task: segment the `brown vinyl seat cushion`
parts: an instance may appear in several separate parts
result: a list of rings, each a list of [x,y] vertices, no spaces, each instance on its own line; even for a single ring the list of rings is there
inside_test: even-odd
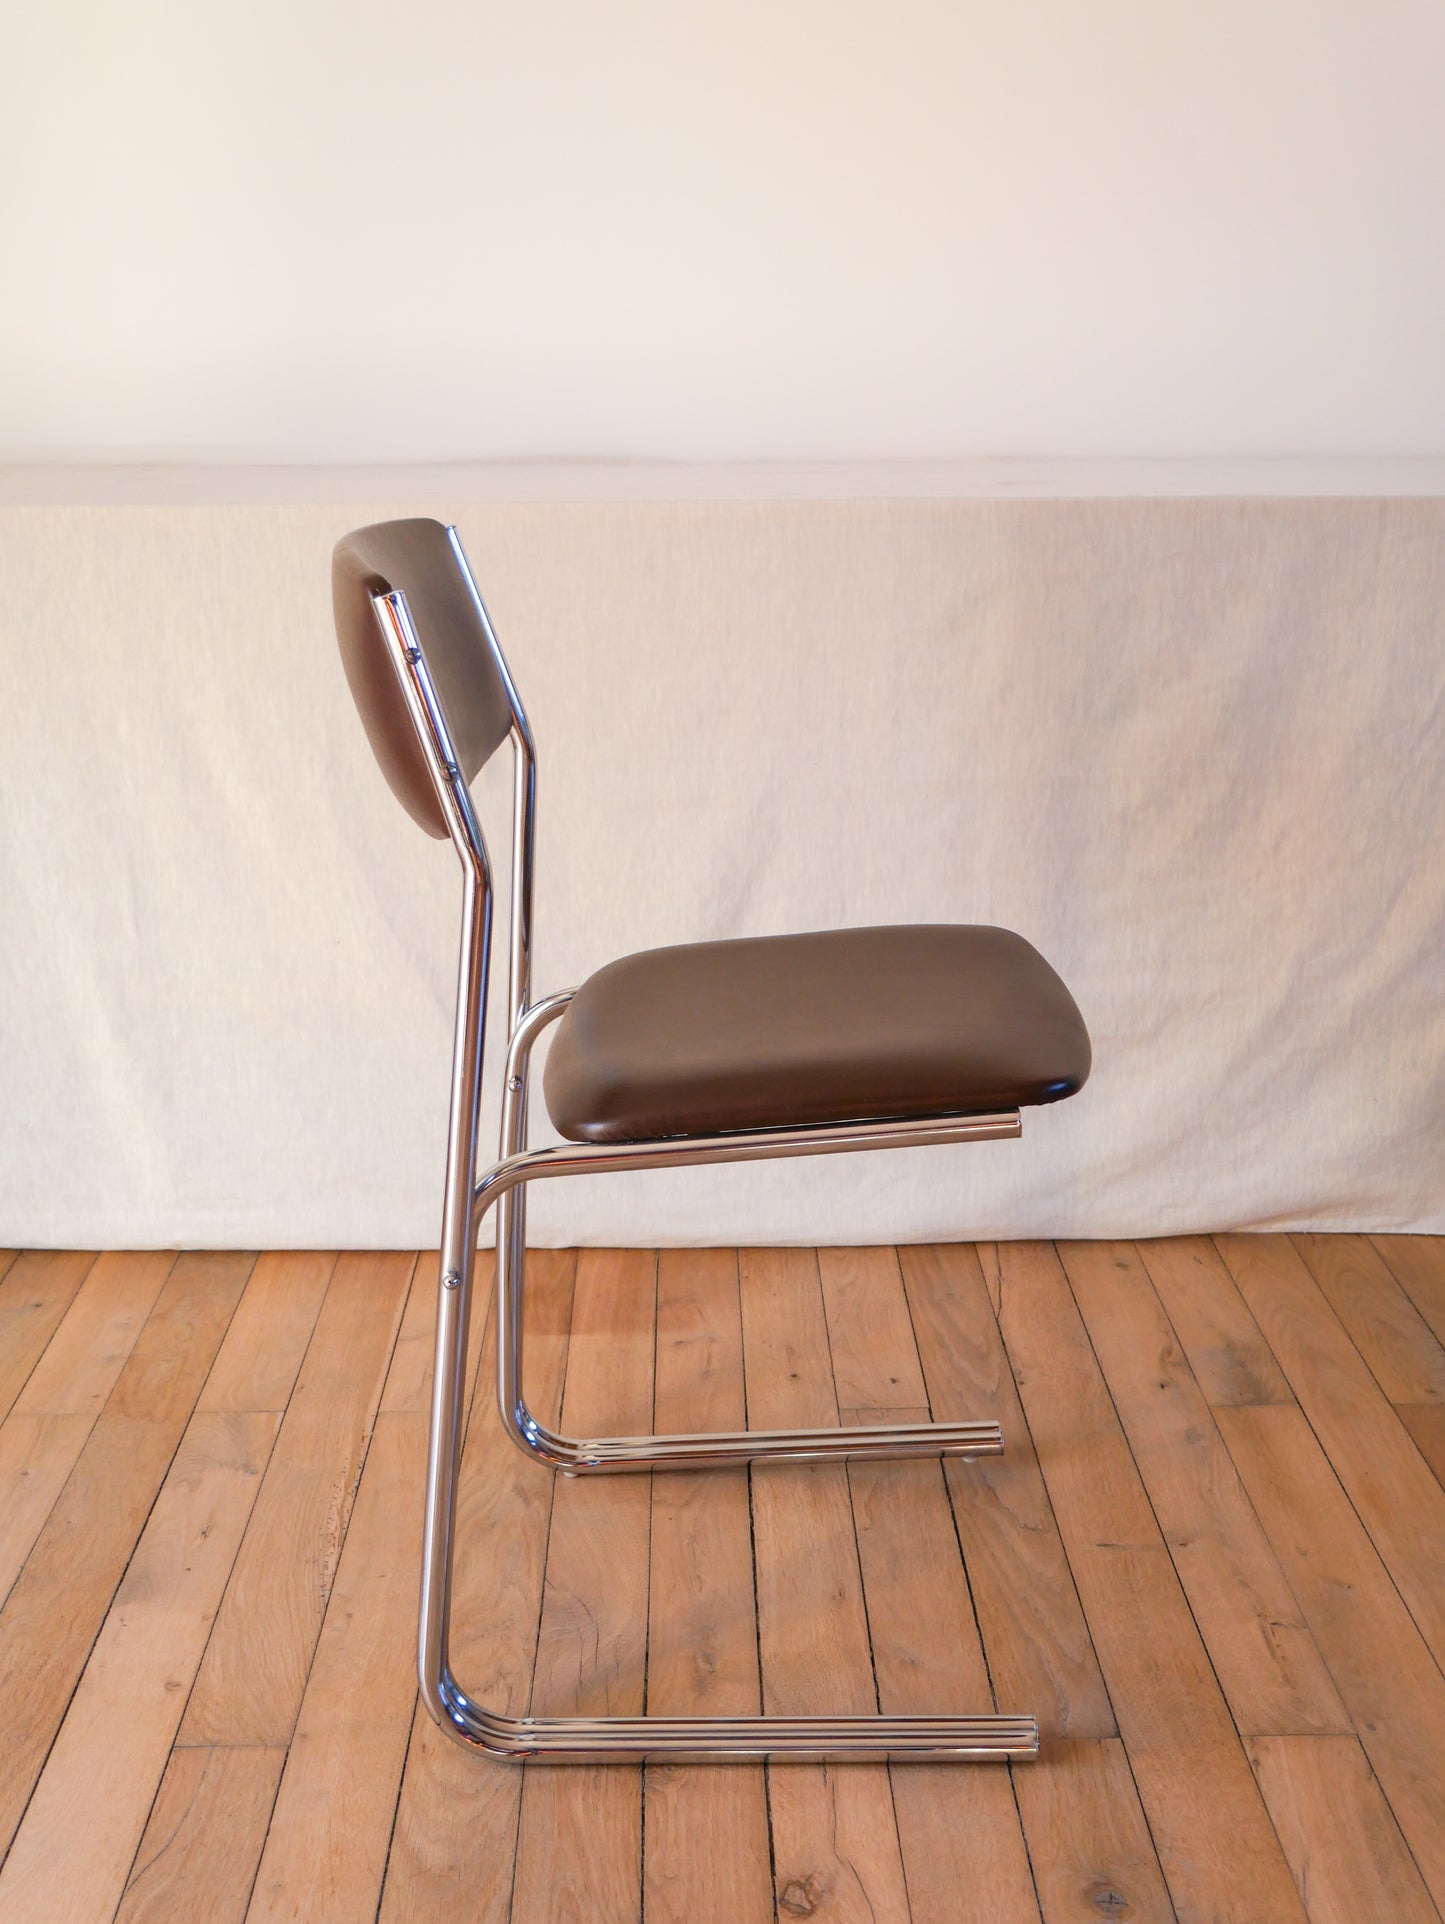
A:
[[[1081,1014],[1059,976],[1029,943],[1011,931],[985,926],[923,925],[858,929],[664,948],[621,958],[585,981],[556,1027],[542,1080],[552,1125],[567,1139],[607,1143],[860,1120],[880,1120],[994,1111],[1054,1101],[1076,1093],[1090,1072],[1091,1046]]]

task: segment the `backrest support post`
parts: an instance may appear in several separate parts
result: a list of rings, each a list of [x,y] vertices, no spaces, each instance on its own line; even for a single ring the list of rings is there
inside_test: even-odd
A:
[[[490,865],[483,835],[403,593],[374,596],[373,604],[444,815],[464,870],[463,924],[456,1011],[441,1260],[443,1278],[452,1289],[469,1280],[473,1248],[471,1228],[490,953],[492,894]]]
[[[512,732],[514,755],[514,798],[510,914],[510,950],[508,1016],[509,1040],[531,1000],[532,921],[535,831],[536,763],[532,739],[520,711]]]
[[[447,528],[447,538],[474,605],[475,613],[490,649],[511,710],[511,736],[514,752],[514,791],[508,1013],[509,1039],[529,1002],[530,994],[536,771],[535,745],[525,711],[455,526]]]
[[[450,1466],[445,1474],[428,1476],[426,1541],[432,1545],[451,1542],[456,1502],[456,1468],[460,1455],[471,1285],[475,1253],[474,1191],[490,953],[493,890],[486,845],[403,592],[372,596],[375,613],[463,872],[463,908],[456,1005],[440,1260],[441,1283],[433,1383],[431,1463]],[[443,1561],[424,1565],[419,1627],[419,1667],[423,1678],[440,1678],[446,1669],[449,1634],[449,1586]],[[450,1447],[437,1448],[442,1436],[450,1439]]]
[[[333,554],[333,603],[343,664],[374,751],[389,784],[415,821],[436,837],[450,837],[463,864],[465,884],[461,974],[459,979],[443,1247],[443,1276],[465,1293],[472,1267],[470,1200],[475,1168],[493,897],[489,860],[469,784],[505,739],[511,739],[515,759],[507,1025],[509,1041],[530,1002],[537,758],[528,721],[456,529],[425,518],[375,524],[342,537]],[[521,1197],[502,1211],[500,1221],[519,1242],[525,1231]]]

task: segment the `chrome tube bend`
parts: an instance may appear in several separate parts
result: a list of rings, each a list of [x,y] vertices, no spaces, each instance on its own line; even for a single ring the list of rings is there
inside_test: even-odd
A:
[[[424,1693],[428,1707],[447,1735],[462,1746],[499,1760],[550,1759],[561,1762],[641,1762],[651,1760],[715,1762],[794,1761],[1028,1762],[1039,1755],[1039,1730],[1032,1715],[744,1717],[510,1717],[474,1704],[444,1669],[433,1692]]]

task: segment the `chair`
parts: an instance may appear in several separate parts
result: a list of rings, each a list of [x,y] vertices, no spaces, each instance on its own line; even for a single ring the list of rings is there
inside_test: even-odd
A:
[[[1003,929],[960,926],[876,928],[660,949],[608,964],[576,990],[530,1000],[536,757],[528,722],[455,530],[430,519],[392,521],[354,531],[335,547],[332,591],[343,664],[367,733],[390,786],[422,828],[452,841],[462,865],[462,939],[455,1025],[418,1645],[420,1689],[432,1716],[458,1741],[495,1757],[565,1760],[810,1758],[999,1761],[1037,1755],[1037,1721],[1022,1715],[818,1717],[505,1717],[476,1704],[451,1675],[448,1653],[449,1594],[471,1284],[480,1219],[497,1208],[499,1404],[506,1431],[540,1466],[572,1476],[791,1461],[1002,1453],[1001,1430],[988,1421],[726,1434],[573,1438],[549,1430],[522,1397],[526,1184],[566,1176],[1018,1137],[1021,1107],[1075,1094],[1090,1071],[1090,1038],[1067,988],[1025,940]],[[515,753],[508,1023],[500,1159],[477,1180],[477,1139],[493,894],[489,859],[468,784],[508,737]],[[530,1057],[539,1033],[557,1024],[542,1083],[560,1145],[525,1148]]]

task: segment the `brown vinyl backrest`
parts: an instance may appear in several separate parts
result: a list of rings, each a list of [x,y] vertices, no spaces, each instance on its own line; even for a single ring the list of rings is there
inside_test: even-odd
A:
[[[335,626],[346,676],[370,743],[389,785],[415,820],[437,838],[449,832],[371,599],[398,591],[404,596],[465,780],[469,783],[510,732],[515,717],[510,681],[453,530],[432,518],[382,522],[350,532],[334,548],[332,577]]]

